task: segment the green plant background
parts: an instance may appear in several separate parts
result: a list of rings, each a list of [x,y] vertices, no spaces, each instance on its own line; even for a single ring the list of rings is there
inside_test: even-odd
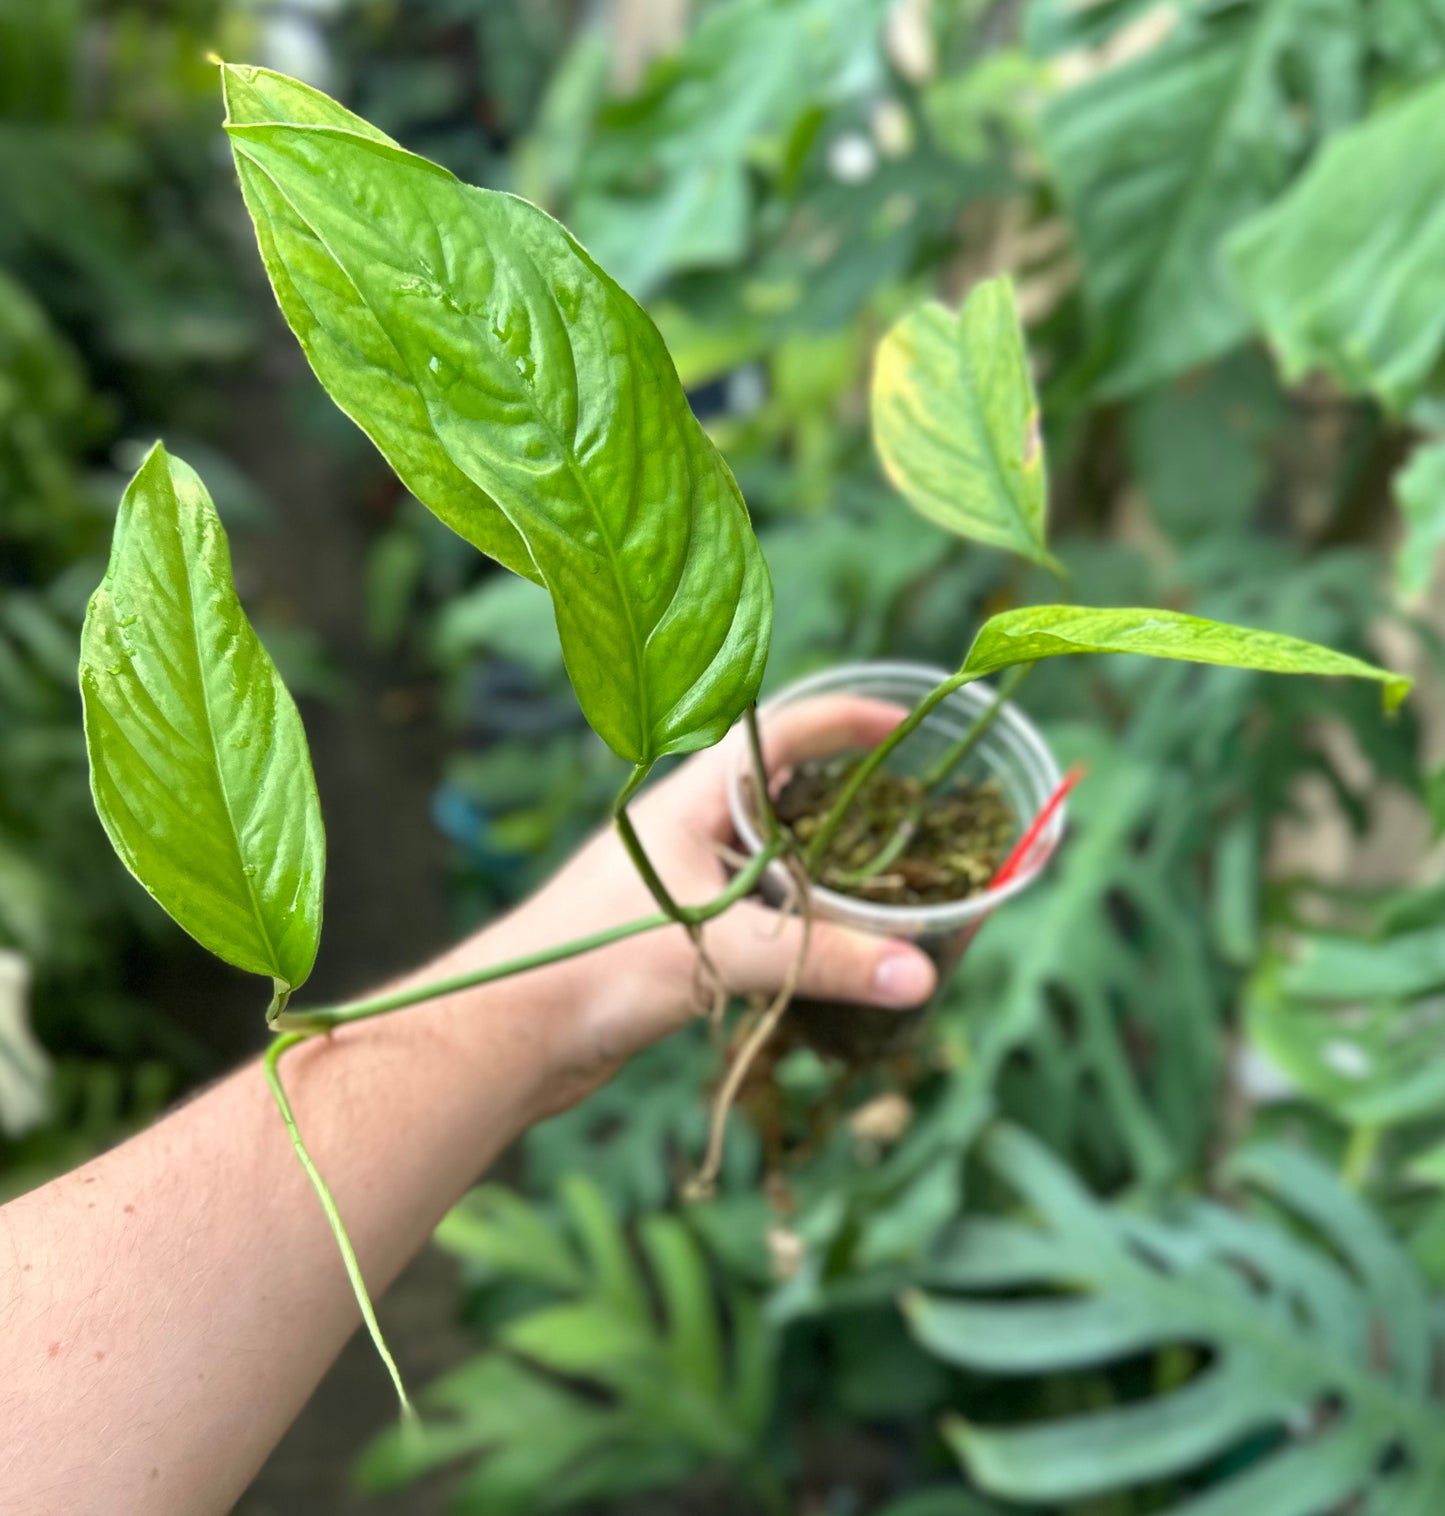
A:
[[[259,276],[223,146],[208,47],[306,72],[386,132],[473,182],[520,191],[556,214],[657,319],[701,419],[740,480],[778,589],[770,684],[847,658],[898,655],[955,665],[984,614],[1054,597],[1048,572],[956,541],[908,512],[886,484],[867,427],[871,351],[898,315],[926,296],[952,306],[983,275],[1012,273],[1028,327],[1050,458],[1051,542],[1083,604],[1156,604],[1305,637],[1421,674],[1418,697],[1385,725],[1375,689],[1111,659],[1041,665],[1024,696],[1063,758],[1089,764],[1052,877],[987,926],[954,984],[926,1057],[892,1076],[891,1121],[845,1120],[788,1174],[795,1208],[782,1220],[762,1194],[759,1139],[737,1122],[718,1200],[683,1210],[677,1189],[699,1153],[715,1060],[700,1030],[648,1053],[584,1107],[538,1128],[438,1234],[460,1269],[463,1328],[451,1330],[456,1267],[428,1258],[382,1312],[436,1434],[416,1449],[386,1432],[385,1385],[363,1354],[347,1360],[248,1498],[260,1510],[954,1513],[1429,1513],[1445,1502],[1438,1293],[1445,1281],[1445,894],[1432,851],[1441,748],[1433,561],[1445,524],[1438,142],[1445,13],[1433,0],[1105,0],[1105,4],[768,0],[588,7],[535,0],[339,4],[324,14],[229,2],[0,4],[0,941],[29,965],[33,1027],[52,1064],[43,1119],[0,1141],[0,1189],[15,1191],[104,1144],[248,1045],[225,1025],[229,980],[210,974],[122,876],[90,812],[72,671],[84,598],[99,577],[119,483],[159,432],[204,473],[236,542],[240,586],[312,732],[334,855],[318,991],[354,991],[524,893],[602,817],[625,769],[585,728],[568,690],[544,592],[494,571],[404,494],[298,363]],[[788,1120],[885,1091],[836,1091],[826,1067],[795,1057],[777,1070]],[[325,551],[336,568],[320,588],[286,561]]]

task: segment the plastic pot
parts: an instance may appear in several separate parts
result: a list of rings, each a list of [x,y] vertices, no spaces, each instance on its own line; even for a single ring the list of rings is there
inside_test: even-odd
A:
[[[878,905],[814,885],[812,893],[813,916],[890,937],[912,941],[930,956],[938,969],[938,990],[927,1004],[909,1012],[799,998],[788,1013],[791,1025],[817,1051],[855,1063],[871,1062],[907,1047],[918,1038],[946,982],[981,924],[992,911],[1029,888],[1040,876],[1064,833],[1066,808],[1060,806],[1017,871],[1005,884],[967,899],[925,906]],[[996,777],[1016,817],[1017,837],[1038,813],[1062,781],[1057,761],[1038,730],[1012,702],[1005,704],[963,765],[962,772],[974,780]],[[902,716],[949,675],[945,670],[915,663],[877,661],[840,666],[792,683],[760,707],[760,723],[766,740],[769,718],[785,707],[839,695],[861,696],[896,706]],[[920,775],[952,744],[958,740],[993,699],[993,689],[979,681],[953,693],[889,756],[885,766],[899,773]],[[751,764],[745,744],[740,744],[729,782],[730,809],[737,834],[746,852],[755,853],[763,846],[751,800]],[[782,865],[774,865],[763,878],[760,892],[775,905],[789,894],[789,879]],[[771,757],[770,789],[776,794],[788,776],[789,758],[786,752]]]

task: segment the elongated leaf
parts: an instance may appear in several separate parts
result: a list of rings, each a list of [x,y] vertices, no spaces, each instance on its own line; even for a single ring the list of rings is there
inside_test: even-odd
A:
[[[238,161],[263,178],[288,208],[288,224],[323,244],[392,348],[446,455],[515,526],[552,598],[567,667],[588,721],[619,754],[638,764],[717,741],[756,694],[767,652],[772,600],[767,572],[733,477],[692,414],[657,330],[644,313],[549,216],[511,196],[465,186],[444,170],[368,132],[334,124],[233,122],[228,128]],[[340,403],[376,404],[379,391],[372,370],[339,365],[320,374]]]
[[[1292,191],[1241,230],[1229,246],[1241,286],[1276,351],[1287,379],[1322,368],[1351,391],[1368,391],[1393,410],[1402,410],[1418,395],[1435,368],[1445,341],[1445,219],[1439,212],[1445,192],[1445,160],[1421,145],[1434,141],[1445,109],[1445,80],[1437,79],[1330,141]]]
[[[932,301],[909,313],[888,332],[877,351],[872,388],[873,436],[888,477],[922,515],[963,537],[1002,547],[1049,566],[1056,566],[1046,549],[1047,485],[1038,411],[1010,281],[1000,278],[976,285],[956,316]]]
[[[272,977],[283,990],[299,988],[313,965],[320,932],[325,839],[305,734],[296,708],[236,598],[225,534],[204,486],[192,470],[157,443],[125,493],[118,515],[109,567],[88,608],[82,638],[80,677],[94,799],[102,822],[120,857],[148,892],[203,946],[237,967]]]
[[[1291,98],[1284,81],[1287,75],[1310,79],[1310,57],[1333,27],[1352,24],[1336,0],[1262,0],[1246,5],[1191,7],[1158,45],[1058,96],[1044,115],[1044,148],[1072,222],[1082,263],[1085,293],[1098,327],[1103,394],[1129,395],[1223,353],[1246,337],[1251,322],[1219,254],[1222,238],[1281,191],[1308,140],[1316,101]]]
[[[520,536],[497,504],[453,463],[443,447],[400,353],[321,238],[300,218],[269,179],[241,154],[235,156],[243,195],[255,226],[262,258],[278,302],[318,378],[339,405],[370,437],[409,490],[457,533],[514,572],[540,583],[540,577]],[[275,122],[340,128],[388,145],[391,140],[320,92],[269,70],[224,66],[221,71],[228,124]]]
[[[993,617],[981,628],[962,668],[965,673],[982,676],[1010,666],[1062,654],[1099,653],[1136,653],[1161,658],[1282,673],[1348,676],[1381,681],[1387,710],[1395,709],[1409,692],[1413,680],[1297,638],[1218,622],[1160,609],[1102,609],[1057,605],[1019,608]]]

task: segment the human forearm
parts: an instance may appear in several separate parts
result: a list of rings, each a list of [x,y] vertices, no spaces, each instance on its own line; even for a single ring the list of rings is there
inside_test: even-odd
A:
[[[356,1325],[357,1311],[336,1248],[257,1069],[253,1064],[141,1136],[0,1212],[0,1247],[7,1279],[0,1321],[5,1366],[0,1378],[0,1485],[15,1512],[193,1513],[228,1510]],[[371,1289],[379,1293],[418,1249],[442,1214],[545,1102],[554,1010],[572,994],[561,974],[542,974],[340,1032],[295,1049],[281,1066],[301,1130],[337,1201]],[[475,956],[507,951],[496,930],[460,951]]]

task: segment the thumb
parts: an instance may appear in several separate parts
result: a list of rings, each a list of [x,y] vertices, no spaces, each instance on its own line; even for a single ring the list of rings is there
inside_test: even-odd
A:
[[[927,955],[911,944],[824,921],[813,923],[798,991],[800,995],[901,1009],[915,1006],[927,999],[937,985],[936,969]],[[776,912],[749,901],[722,916],[707,932],[707,943],[731,993],[774,993],[791,973],[804,946],[804,925],[797,917],[784,919]]]

